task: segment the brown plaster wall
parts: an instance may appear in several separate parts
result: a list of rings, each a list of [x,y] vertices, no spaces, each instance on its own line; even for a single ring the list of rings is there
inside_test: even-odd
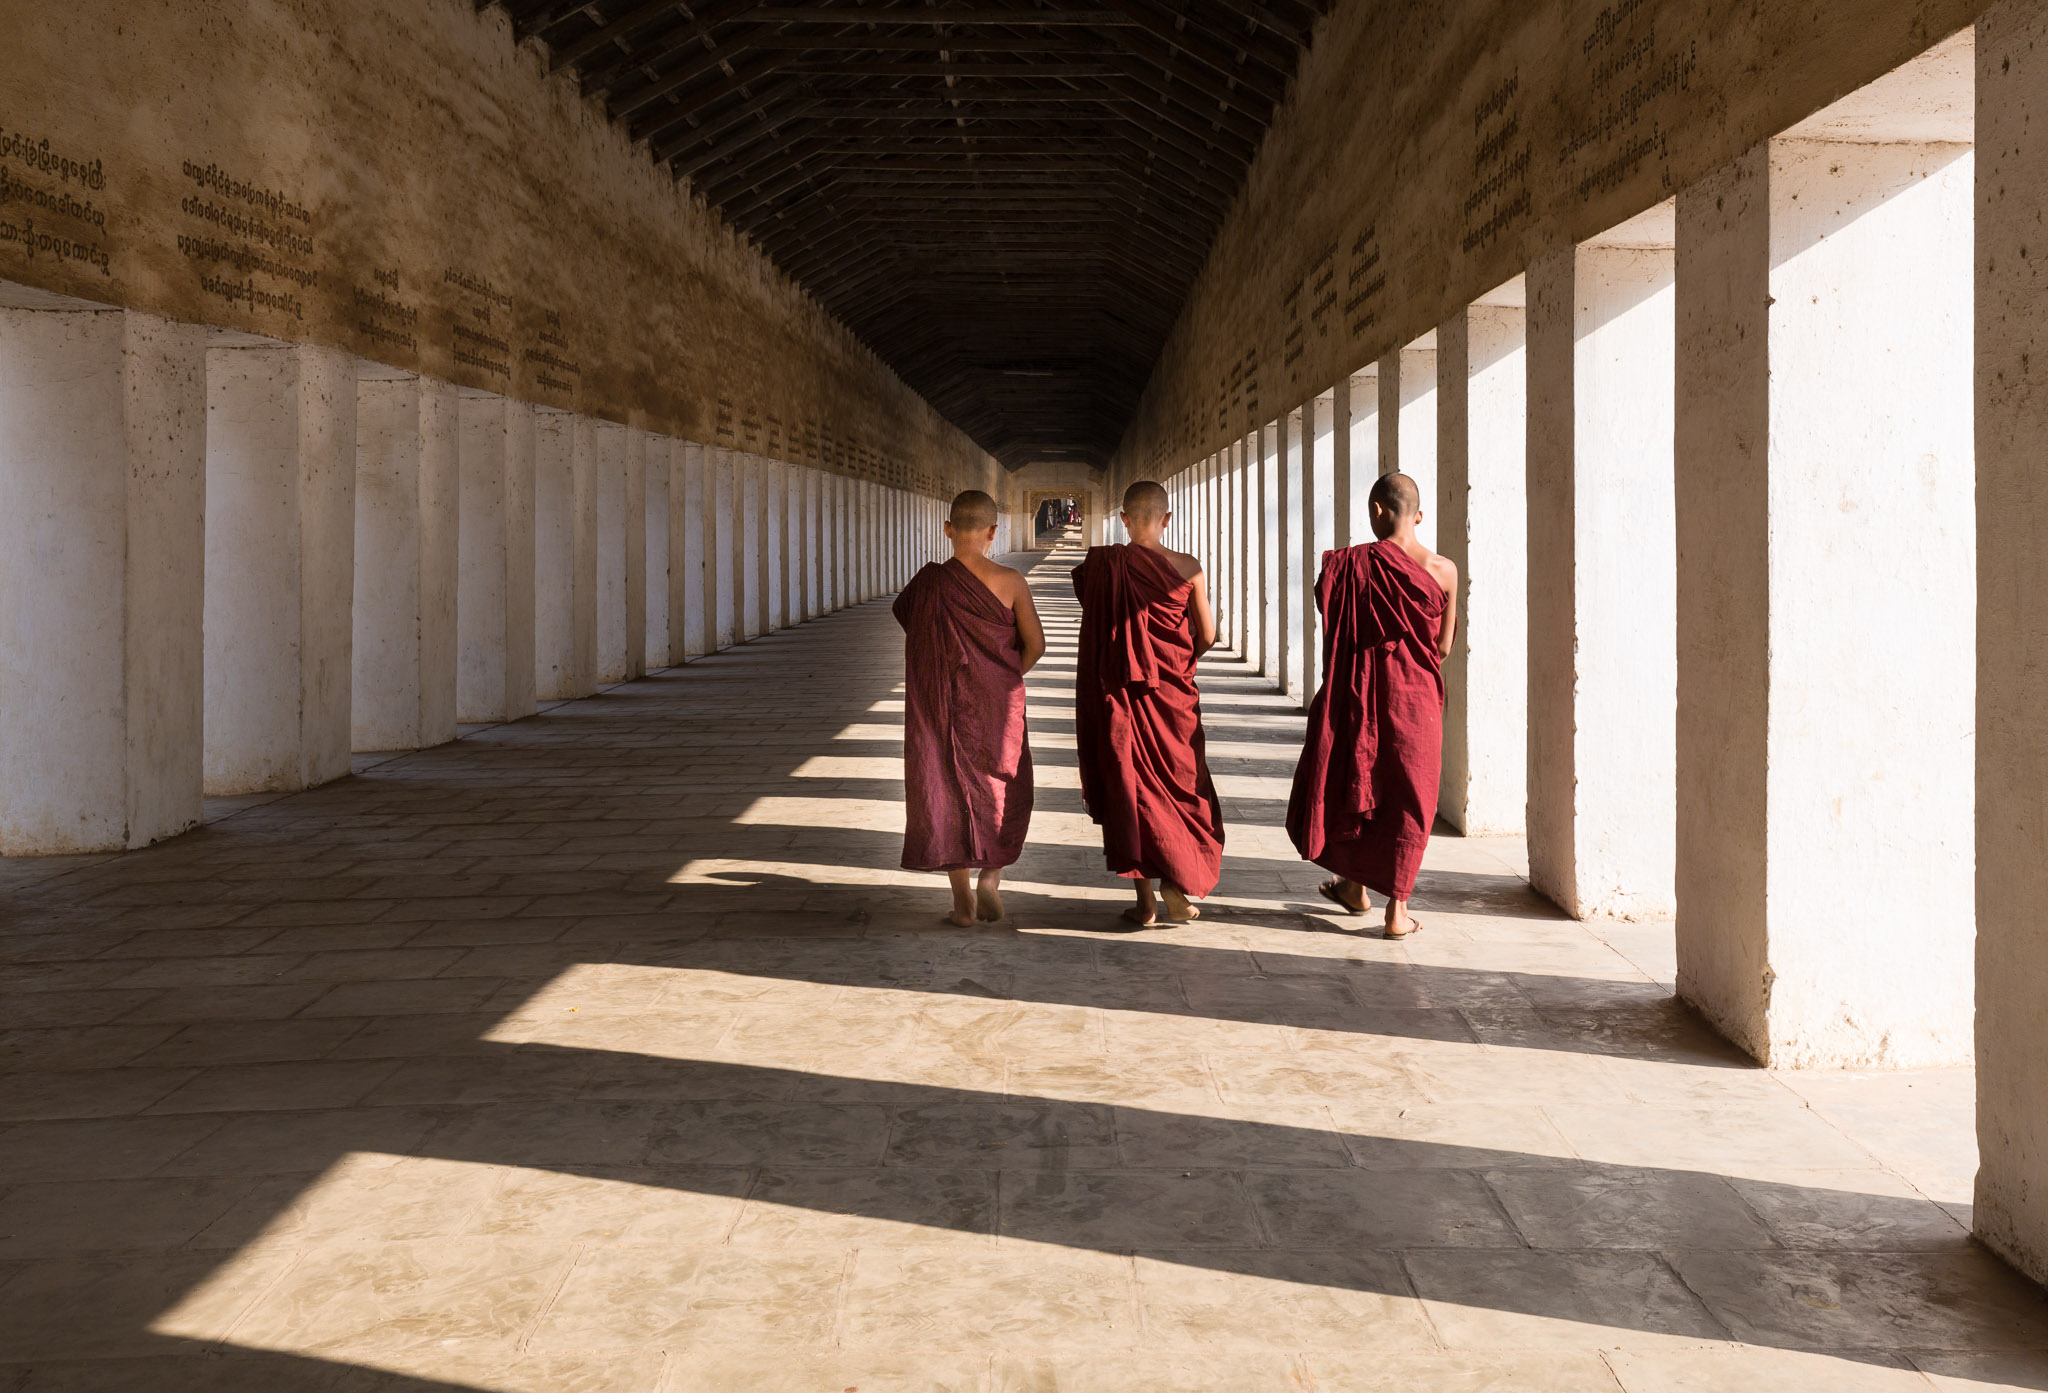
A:
[[[1973,21],[1986,0],[1391,0],[1337,0],[1261,150],[1161,357],[1111,471],[1114,480],[1171,473],[1278,416],[1387,352],[1411,341],[1544,255],[1622,222]]]
[[[185,320],[339,347],[380,363],[696,440],[753,449],[941,496],[993,483],[998,468],[756,250],[633,148],[565,74],[549,78],[538,46],[515,46],[504,14],[460,0],[67,0],[24,8],[0,49],[0,279]]]

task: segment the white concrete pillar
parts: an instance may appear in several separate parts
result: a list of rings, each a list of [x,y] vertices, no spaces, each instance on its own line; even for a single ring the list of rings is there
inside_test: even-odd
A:
[[[801,472],[802,503],[803,615],[807,621],[824,613],[823,579],[822,477],[817,469],[806,467]]]
[[[644,609],[643,671],[659,670],[680,661],[683,652],[679,631],[679,610],[675,616],[678,622],[672,626],[671,597],[671,556],[674,540],[680,540],[679,519],[672,507],[673,449],[677,443],[664,436],[647,434],[643,446],[644,474],[643,580]]]
[[[578,423],[579,440],[587,438],[592,457],[596,493],[597,565],[597,626],[596,675],[598,683],[616,683],[638,677],[645,668],[645,431],[608,421],[585,418]]]
[[[764,457],[762,464],[764,601],[763,632],[772,632],[788,624],[788,493],[785,464],[778,460]]]
[[[536,710],[536,566],[535,537],[536,438],[532,406],[492,393],[463,389],[457,397],[459,486],[457,626],[457,715],[464,722],[507,721],[530,715]]]
[[[1234,584],[1238,600],[1236,631],[1239,650],[1253,671],[1261,670],[1262,660],[1258,595],[1263,575],[1260,560],[1260,525],[1263,508],[1262,490],[1258,487],[1261,433],[1255,430],[1237,442],[1238,480],[1239,565]]]
[[[859,498],[856,542],[859,574],[858,598],[863,602],[877,594],[879,589],[876,576],[877,550],[875,524],[875,486],[868,481],[858,481]]]
[[[766,494],[765,459],[750,452],[743,456],[743,501],[741,506],[744,586],[742,638],[750,640],[769,632],[770,599],[768,572],[771,554],[768,543],[769,511]]]
[[[671,447],[670,535],[672,564],[670,573],[671,659],[698,657],[709,651],[715,631],[715,573],[712,568],[715,534],[706,493],[708,474],[705,447],[690,441],[675,440]]]
[[[1303,409],[1304,503],[1302,586],[1304,704],[1322,681],[1322,625],[1315,598],[1322,554],[1335,545],[1335,493],[1336,401],[1334,392],[1326,392],[1311,400]]]
[[[1305,641],[1311,625],[1303,604],[1313,605],[1313,577],[1304,578],[1304,557],[1313,542],[1304,542],[1305,524],[1313,524],[1313,508],[1305,508],[1304,489],[1305,482],[1304,409],[1298,406],[1280,418],[1281,452],[1278,460],[1280,497],[1278,542],[1281,592],[1275,601],[1282,614],[1280,659],[1281,691],[1305,704],[1311,695],[1305,684],[1313,665],[1306,660]]]
[[[357,462],[351,724],[354,748],[365,751],[422,748],[454,739],[457,720],[457,612],[460,493],[455,389],[447,383],[362,362],[358,384]]]
[[[1400,471],[1413,479],[1420,494],[1423,517],[1416,534],[1424,545],[1436,550],[1438,500],[1436,446],[1437,423],[1435,337],[1433,333],[1394,353],[1385,354],[1377,363],[1378,458],[1376,476]],[[1365,500],[1361,499],[1356,518],[1371,536]]]
[[[597,542],[594,458],[577,416],[570,412],[537,406],[534,411],[535,459],[535,564],[534,571],[536,696],[541,700],[575,699],[591,694],[596,688]]]
[[[1354,488],[1351,457],[1351,442],[1353,430],[1352,383],[1348,376],[1339,380],[1328,393],[1331,416],[1328,451],[1329,464],[1328,483],[1329,544],[1333,549],[1352,545],[1350,501]]]
[[[1446,696],[1439,813],[1466,836],[1518,834],[1523,830],[1527,782],[1527,652],[1526,363],[1524,313],[1522,305],[1480,303],[1454,316],[1437,330],[1439,501],[1437,549],[1457,565],[1461,590],[1454,646],[1445,664]],[[1522,298],[1519,277],[1512,298]]]
[[[1673,910],[1675,639],[1675,572],[1672,504],[1673,260],[1669,246],[1603,242],[1549,255],[1528,271],[1529,756],[1528,837],[1532,883],[1575,916],[1664,917]]]
[[[115,850],[144,845],[197,825],[202,808],[205,353],[202,330],[145,315],[100,308],[22,288],[3,287],[0,306],[0,854],[23,855]]]
[[[1261,673],[1274,681],[1277,689],[1284,689],[1283,635],[1285,626],[1281,559],[1285,539],[1281,529],[1283,481],[1280,457],[1285,434],[1284,419],[1268,423],[1259,430],[1257,446],[1258,470],[1256,498],[1260,510],[1258,596],[1261,633]]]
[[[1376,361],[1350,376],[1347,388],[1350,409],[1347,436],[1351,488],[1339,498],[1350,546],[1366,544],[1375,539],[1370,525],[1369,504],[1370,490],[1379,476],[1387,471],[1381,459],[1381,426],[1379,365]]]
[[[1969,146],[1774,140],[1711,175],[1678,198],[1678,987],[1683,996],[1759,1061],[1781,1068],[1911,1067],[1968,1063],[1971,1054],[1974,904],[1971,887],[1973,782],[1974,567],[1970,230],[1973,162]]]
[[[710,602],[715,615],[714,646],[720,650],[741,641],[742,633],[740,585],[744,574],[744,535],[740,525],[740,509],[744,500],[744,474],[738,453],[724,447],[713,447],[706,452],[710,475],[706,489],[714,504],[706,536],[714,539],[712,574]]]
[[[785,603],[786,623],[793,626],[802,623],[807,617],[807,585],[805,573],[809,559],[805,542],[804,481],[805,470],[800,464],[786,464],[786,542],[784,571],[787,578],[787,591]]]
[[[818,496],[817,518],[819,613],[831,613],[841,606],[838,583],[839,550],[838,537],[839,517],[838,494],[838,476],[821,469],[817,473],[816,487]]]
[[[205,792],[218,795],[300,790],[349,773],[356,410],[355,360],[344,352],[223,334],[206,352],[204,651]]]
[[[2041,1002],[2048,999],[2048,706],[2042,680],[2048,664],[2048,470],[2048,262],[2040,254],[2040,230],[2048,220],[2048,12],[2031,0],[1998,0],[1975,25],[1975,135],[1983,154],[1975,196],[1975,381],[1977,566],[1976,681],[1976,1050],[1978,1170],[1972,1220],[1976,1236],[2036,1280],[2048,1281],[2048,1031],[2042,1028]]]

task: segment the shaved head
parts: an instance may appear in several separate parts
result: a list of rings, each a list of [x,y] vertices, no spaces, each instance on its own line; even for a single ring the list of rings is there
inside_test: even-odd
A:
[[[1149,522],[1165,516],[1169,508],[1168,494],[1162,485],[1154,481],[1144,480],[1132,483],[1125,492],[1121,509],[1132,521]]]
[[[1409,476],[1399,473],[1381,475],[1373,484],[1369,496],[1369,501],[1380,506],[1397,519],[1413,516],[1420,512],[1420,495],[1416,484]]]
[[[956,531],[979,532],[996,526],[998,518],[997,506],[991,495],[979,490],[967,490],[956,495],[951,504],[949,520]]]

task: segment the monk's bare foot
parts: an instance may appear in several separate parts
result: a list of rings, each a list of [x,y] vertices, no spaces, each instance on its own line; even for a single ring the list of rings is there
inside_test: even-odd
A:
[[[1161,881],[1160,894],[1164,901],[1168,919],[1179,924],[1201,918],[1200,912],[1178,887],[1169,882]]]
[[[976,891],[977,914],[980,920],[992,922],[999,921],[1005,917],[1005,911],[998,892],[995,888],[987,886],[979,886]]]
[[[1408,914],[1406,902],[1389,899],[1387,907],[1383,936],[1388,939],[1398,939],[1408,937],[1422,929],[1423,925]]]
[[[972,888],[966,870],[948,872],[953,901],[952,911],[946,918],[947,922],[959,927],[971,927],[977,923],[977,900]]]
[[[1369,900],[1363,886],[1339,877],[1319,884],[1318,893],[1352,915],[1362,915],[1370,908]]]
[[[1139,876],[1132,881],[1137,898],[1136,906],[1124,913],[1124,918],[1131,923],[1140,927],[1152,925],[1158,919],[1158,905],[1151,879]]]

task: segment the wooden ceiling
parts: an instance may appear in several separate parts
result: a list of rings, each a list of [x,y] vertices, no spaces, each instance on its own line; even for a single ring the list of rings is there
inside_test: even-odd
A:
[[[508,10],[521,36],[537,38],[639,142],[755,240],[926,398],[1011,469],[1033,460],[1079,460],[1101,468],[1116,444],[1326,0],[1097,0],[1093,8],[1008,0],[977,0],[972,8],[859,0],[797,7],[728,0],[480,0]]]

